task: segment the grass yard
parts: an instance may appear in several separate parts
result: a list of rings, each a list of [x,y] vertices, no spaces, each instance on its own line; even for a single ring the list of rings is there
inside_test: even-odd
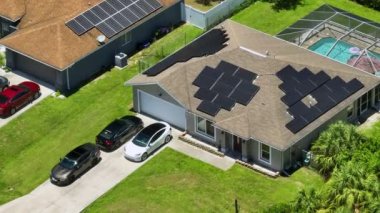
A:
[[[277,11],[273,10],[270,3],[264,2],[259,1],[245,9],[241,11],[232,17],[232,19],[238,22],[261,31],[274,35],[280,32],[298,20],[311,12],[320,6],[325,3],[342,9],[355,14],[380,23],[380,14],[379,12],[360,5],[352,1],[348,0],[303,0],[301,5],[297,6],[296,10],[285,10]]]
[[[323,181],[319,175],[307,169],[302,168],[289,178],[281,178],[273,179],[236,164],[229,171],[223,171],[217,168],[177,152],[168,147],[150,161],[135,172],[88,207],[84,212],[234,212],[234,201],[237,197],[241,212],[256,212],[261,211],[267,207],[276,203],[290,201],[294,199],[297,193],[301,188],[318,187],[322,185]]]
[[[127,114],[132,114],[129,110],[132,106],[132,96],[131,89],[124,86],[124,82],[138,73],[138,68],[136,61],[144,55],[153,53],[165,46],[165,51],[173,51],[185,45],[184,38],[185,33],[187,41],[191,41],[203,32],[199,29],[188,25],[184,25],[155,43],[149,48],[130,58],[130,65],[124,70],[113,70],[104,74],[66,99],[62,100],[49,97],[32,108],[0,129],[0,204],[4,203],[29,192],[43,182],[48,179],[52,166],[58,162],[59,158],[78,145],[88,141],[94,141],[97,133],[112,120]]]
[[[204,5],[196,2],[196,0],[185,0],[185,3],[188,5],[201,11],[207,11],[215,6],[219,4],[219,1],[211,1],[209,5]]]

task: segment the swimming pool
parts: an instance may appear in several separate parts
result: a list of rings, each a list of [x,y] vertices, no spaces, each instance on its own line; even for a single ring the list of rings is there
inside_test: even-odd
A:
[[[328,56],[330,58],[338,61],[347,64],[350,59],[357,54],[350,53],[349,48],[354,47],[352,44],[342,41],[338,41],[335,47],[334,48]],[[318,41],[312,45],[307,49],[309,49],[321,55],[326,56],[328,52],[335,43],[336,43],[337,39],[330,37],[326,37],[328,38],[323,38]],[[376,57],[379,61],[380,59],[380,54],[375,53],[370,51],[371,57]]]

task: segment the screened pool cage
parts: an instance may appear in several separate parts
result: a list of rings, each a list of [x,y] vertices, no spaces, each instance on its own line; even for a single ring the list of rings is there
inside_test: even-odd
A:
[[[288,41],[309,49],[320,54],[370,73],[374,74],[380,77],[380,24],[357,16],[329,5],[323,5],[278,34],[277,37]]]

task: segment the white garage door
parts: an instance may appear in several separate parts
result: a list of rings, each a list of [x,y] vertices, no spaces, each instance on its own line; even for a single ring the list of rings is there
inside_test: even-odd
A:
[[[143,92],[139,90],[138,92],[139,94],[139,100],[140,112],[147,114],[152,116],[163,121],[165,121],[177,127],[184,129],[186,129],[185,109],[181,107],[168,102],[164,100],[151,95],[147,93]]]

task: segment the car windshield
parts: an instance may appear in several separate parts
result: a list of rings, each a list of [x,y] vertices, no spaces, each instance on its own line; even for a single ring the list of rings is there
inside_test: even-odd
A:
[[[60,162],[60,165],[65,168],[70,169],[75,168],[73,167],[77,164],[76,161],[73,160],[66,157]]]
[[[6,96],[0,95],[0,104],[6,103],[8,99]]]
[[[146,147],[149,141],[151,135],[147,134],[143,131],[141,132],[137,135],[136,136],[133,140],[132,142],[136,145],[142,147]]]

